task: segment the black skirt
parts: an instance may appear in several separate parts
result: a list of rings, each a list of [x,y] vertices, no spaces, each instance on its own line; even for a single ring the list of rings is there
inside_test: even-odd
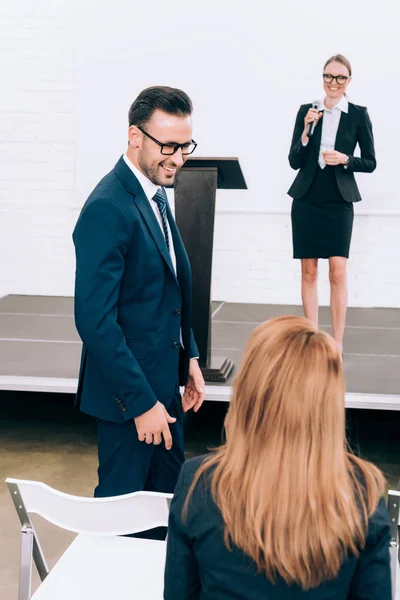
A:
[[[327,166],[322,170],[318,165],[315,177],[308,191],[303,197],[293,200],[291,213],[292,223],[293,257],[297,259],[306,258],[327,258],[335,256],[349,257],[349,253],[354,215],[353,204],[345,201],[339,191],[333,167]]]

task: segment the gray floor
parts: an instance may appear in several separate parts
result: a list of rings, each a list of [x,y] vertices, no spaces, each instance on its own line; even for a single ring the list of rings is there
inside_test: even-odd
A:
[[[40,480],[60,490],[75,494],[91,496],[96,482],[96,434],[93,420],[75,411],[72,406],[73,395],[1,391],[0,399],[0,600],[13,600],[17,598],[19,558],[19,523],[6,487],[2,482],[6,476]],[[80,346],[73,327],[71,299],[9,297],[0,300],[0,374],[66,377],[76,378]],[[345,368],[349,387],[356,391],[398,394],[400,389],[400,311],[383,309],[350,309],[345,344]],[[400,412],[372,410],[347,410],[349,440],[357,452],[376,463],[384,472],[391,487],[396,487],[400,474]],[[215,352],[228,354],[238,362],[250,331],[261,321],[276,314],[293,313],[301,314],[299,307],[224,304],[214,303],[213,346]],[[209,401],[198,415],[189,415],[186,424],[186,456],[203,453],[220,442],[226,404]],[[50,566],[56,561],[73,537],[37,518],[35,522]],[[329,316],[326,310],[321,309],[322,324],[329,327]],[[55,302],[58,314],[54,316]]]
[[[73,322],[73,298],[8,296],[0,299],[0,376],[61,378],[67,380],[75,380],[78,372],[81,344]],[[400,395],[400,309],[371,309],[349,308],[344,343],[344,360],[348,392],[354,393]],[[215,302],[213,306],[212,333],[212,354],[227,356],[238,366],[246,341],[252,330],[263,320],[282,314],[303,314],[300,306],[221,303]],[[329,310],[322,306],[320,313],[321,327],[331,333]],[[231,386],[233,373],[224,386]]]
[[[400,394],[400,309],[371,309],[349,308],[344,341],[344,362],[348,392],[374,394]],[[302,315],[301,307],[295,306],[221,303],[221,307],[215,306],[212,328],[212,347],[215,354],[225,353],[238,365],[243,348],[252,330],[264,320],[284,314]],[[320,310],[320,327],[331,334],[329,309],[323,306]]]

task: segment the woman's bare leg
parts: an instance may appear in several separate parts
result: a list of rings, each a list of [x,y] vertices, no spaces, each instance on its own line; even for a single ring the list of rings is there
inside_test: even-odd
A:
[[[348,299],[347,278],[347,258],[343,257],[331,257],[329,260],[329,276],[331,289],[330,304],[333,332],[333,337],[337,344],[341,352],[343,352],[343,341],[345,326]]]
[[[315,327],[318,327],[318,285],[317,287],[318,279],[318,259],[301,259],[302,277],[301,289],[303,308],[305,317],[313,323]]]

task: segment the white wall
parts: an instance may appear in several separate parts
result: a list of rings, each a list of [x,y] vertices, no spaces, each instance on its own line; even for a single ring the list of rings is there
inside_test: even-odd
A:
[[[75,143],[74,120],[75,116],[74,21],[73,4],[68,0],[53,2],[49,0],[24,1],[18,0],[0,3],[0,163],[0,295],[8,293],[41,294],[71,294],[73,282],[73,255],[70,241],[71,221],[71,207],[75,201]]]
[[[0,21],[0,40],[10,60],[1,63],[3,92],[1,96],[0,152],[7,168],[0,174],[1,248],[0,292],[72,294],[74,262],[70,234],[81,205],[97,180],[113,166],[126,145],[127,109],[142,88],[156,84],[177,85],[189,93],[195,104],[193,136],[199,144],[198,156],[238,156],[248,185],[248,191],[218,191],[212,297],[229,301],[299,303],[299,263],[291,259],[290,198],[285,194],[295,174],[288,166],[287,157],[296,112],[299,104],[322,95],[321,74],[324,60],[336,52],[343,52],[353,63],[354,76],[349,93],[351,101],[368,106],[375,130],[378,168],[374,174],[357,177],[365,201],[357,206],[349,270],[351,306],[400,306],[400,208],[397,192],[397,141],[400,137],[400,120],[395,117],[400,72],[397,30],[400,15],[395,1],[338,0],[333,4],[314,5],[298,0],[265,3],[262,9],[253,1],[204,0],[196,3],[178,0],[170,4],[156,0],[141,6],[129,0],[83,0],[75,13],[72,0],[35,2],[21,1],[3,7],[4,16]],[[320,300],[326,304],[330,297],[323,263]]]

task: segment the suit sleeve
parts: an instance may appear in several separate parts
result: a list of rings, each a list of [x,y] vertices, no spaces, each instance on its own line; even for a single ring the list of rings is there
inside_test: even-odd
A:
[[[191,329],[190,344],[190,358],[198,358],[199,356],[199,352],[194,336],[193,332]]]
[[[390,527],[389,520],[384,499],[382,498],[374,515],[371,517],[365,546],[358,559],[357,567],[352,581],[349,600],[391,600],[392,595],[389,547],[390,539]]]
[[[125,420],[129,420],[149,410],[156,404],[157,400],[139,364],[128,346],[123,332],[118,322],[118,301],[121,282],[124,273],[126,253],[130,242],[131,234],[127,219],[122,211],[116,204],[109,200],[98,199],[93,201],[84,208],[78,220],[73,236],[76,256],[75,299],[75,324],[84,344],[97,363],[102,376],[107,383],[121,409],[121,414]]]
[[[181,515],[185,500],[190,484],[185,485],[185,475],[186,468],[184,464],[181,470],[170,509],[167,542],[167,549],[165,573],[164,588],[164,600],[200,600],[201,589],[198,564],[194,553],[193,544]]]
[[[351,173],[358,172],[372,173],[376,167],[375,147],[374,146],[373,127],[367,109],[363,107],[360,119],[358,137],[358,142],[361,153],[361,157],[349,156],[349,163],[346,171]]]
[[[305,164],[309,150],[310,142],[305,146],[303,144],[301,138],[304,128],[304,119],[309,107],[307,106],[301,106],[297,115],[293,134],[289,156],[289,162],[292,169],[297,170],[303,167]]]

